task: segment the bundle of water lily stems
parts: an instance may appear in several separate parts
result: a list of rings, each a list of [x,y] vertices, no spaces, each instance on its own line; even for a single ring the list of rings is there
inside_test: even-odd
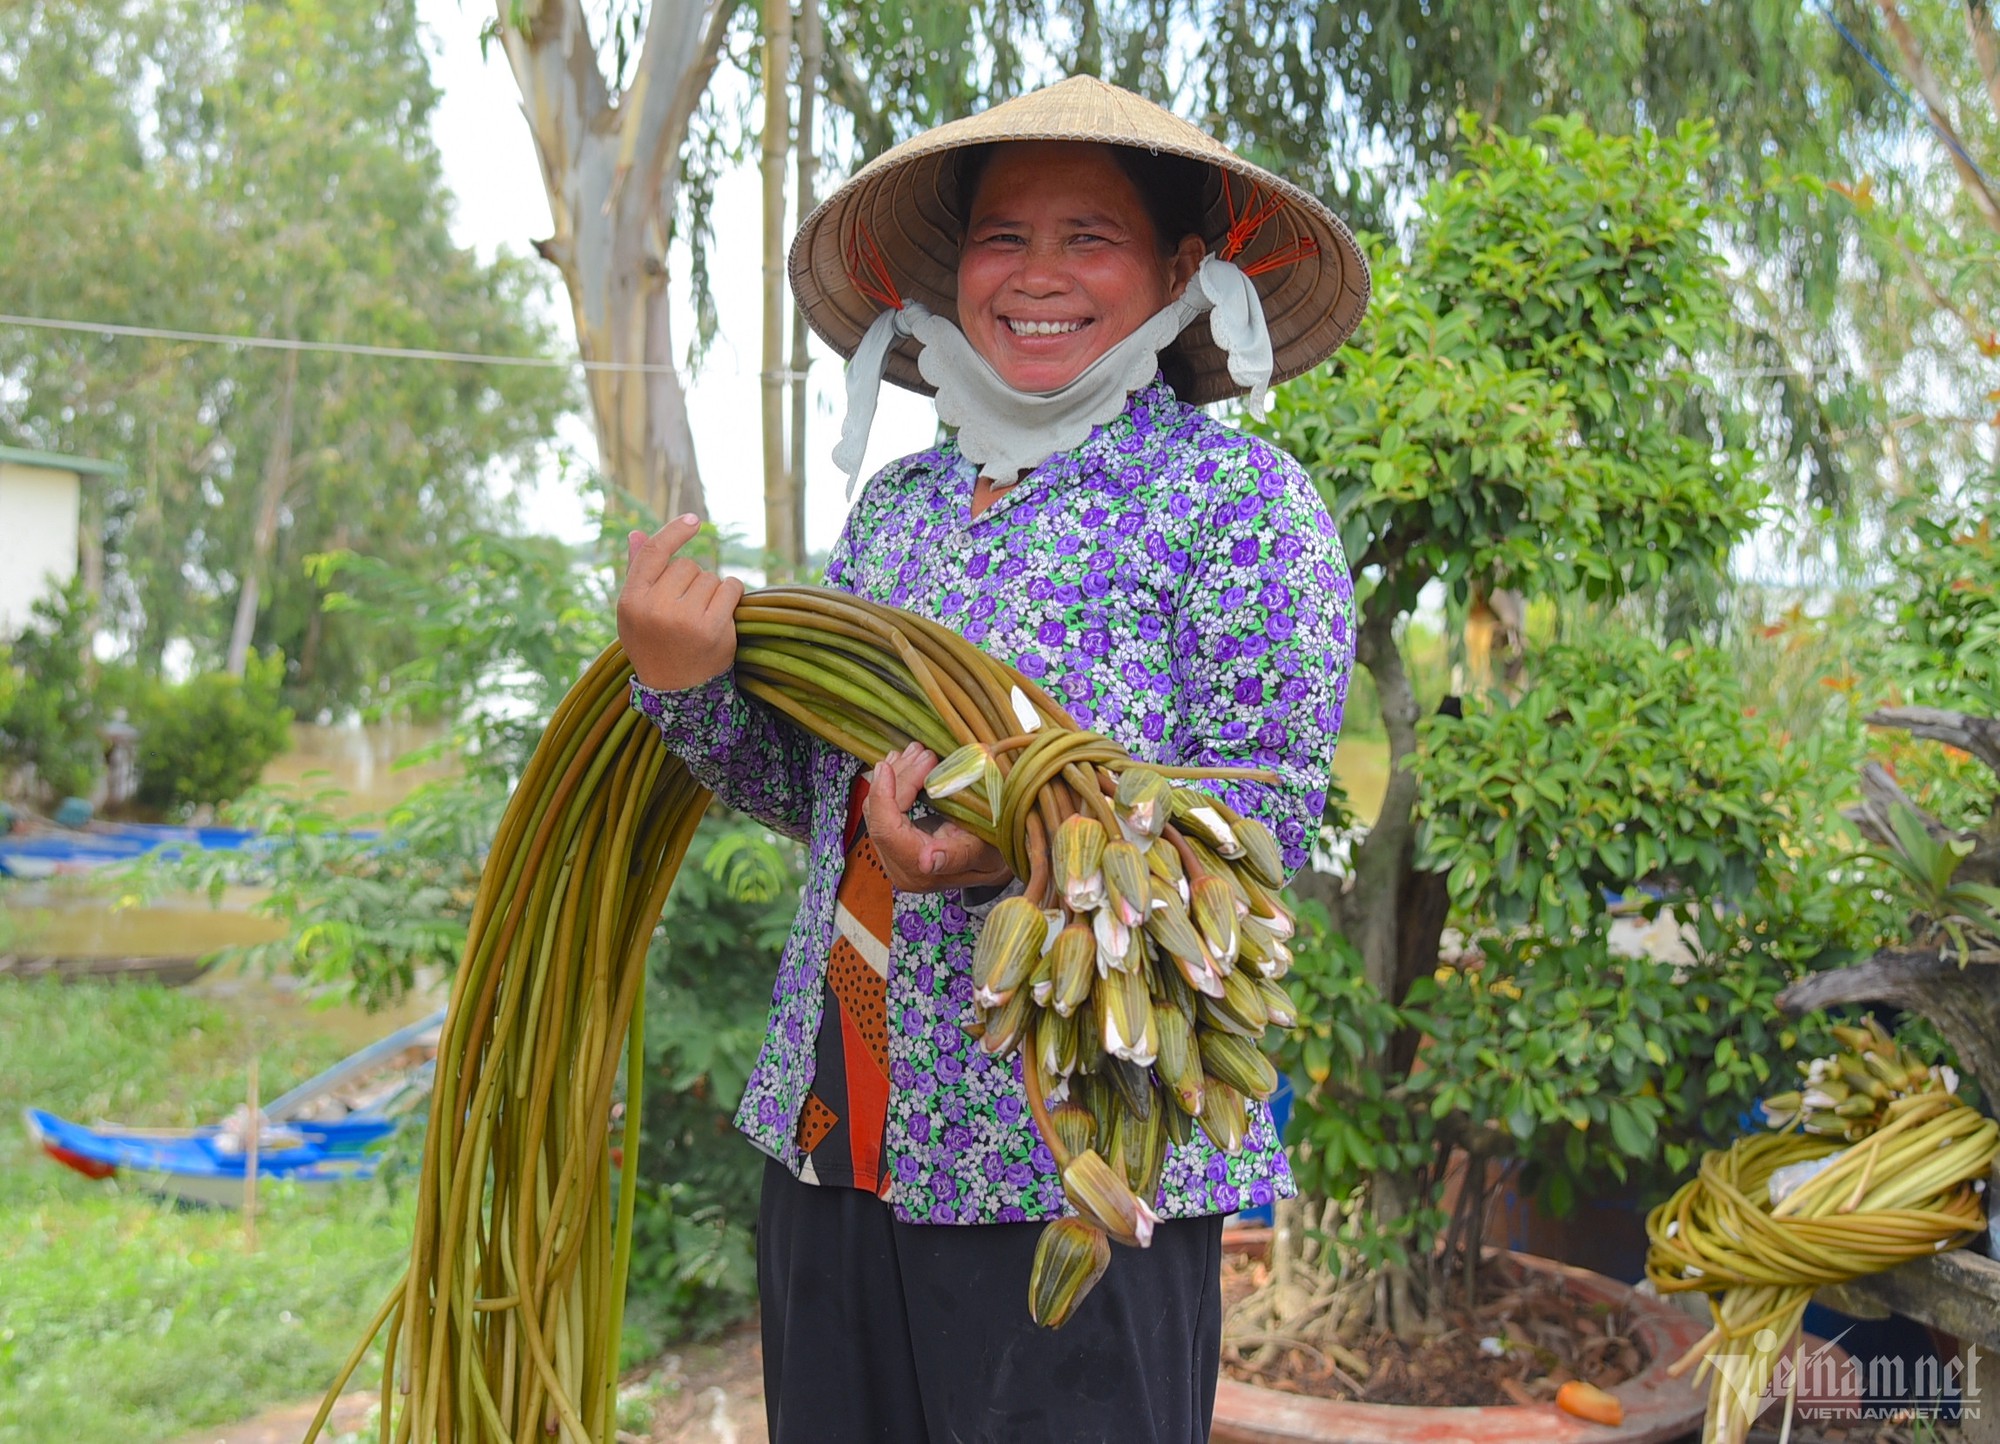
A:
[[[1870,1019],[1867,1027],[1834,1029],[1851,1051],[1842,1058],[1813,1060],[1803,1091],[1765,1105],[1783,1131],[1748,1136],[1703,1158],[1697,1177],[1649,1215],[1647,1275],[1661,1292],[1709,1292],[1714,1326],[1670,1371],[1678,1374],[1698,1365],[1710,1373],[1705,1444],[1741,1444],[1763,1407],[1781,1354],[1796,1333],[1815,1288],[1861,1278],[1966,1242],[1984,1226],[1983,1179],[2000,1146],[2000,1127],[1957,1098],[1950,1073],[1910,1058]],[[1794,1361],[1787,1402],[1788,1412],[1801,1372]]]
[[[975,1016],[966,1029],[990,1055],[1020,1054],[1028,1102],[1077,1214],[1045,1228],[1028,1285],[1034,1318],[1059,1326],[1106,1269],[1110,1239],[1144,1247],[1167,1145],[1200,1128],[1225,1152],[1243,1143],[1246,1097],[1268,1097],[1277,1077],[1256,1045],[1266,1023],[1293,1021],[1280,979],[1290,964],[1280,854],[1268,829],[1176,779],[1270,776],[1254,769],[1140,767],[1110,740],[1083,730],[1022,675],[926,619],[819,588],[774,588],[746,595],[737,610],[737,683],[802,728],[870,764],[914,740],[944,758],[926,781],[929,804],[995,844],[1026,887],[991,910],[974,952]],[[316,1440],[336,1398],[386,1326],[380,1433],[383,1442],[607,1444],[614,1432],[617,1365],[635,1193],[632,1170],[613,1171],[608,1121],[624,1060],[623,1158],[637,1158],[643,1054],[640,996],[648,941],[709,797],[627,701],[631,668],[613,646],[562,701],[506,810],[484,871],[437,1058],[409,1268],[334,1382],[306,1440]]]

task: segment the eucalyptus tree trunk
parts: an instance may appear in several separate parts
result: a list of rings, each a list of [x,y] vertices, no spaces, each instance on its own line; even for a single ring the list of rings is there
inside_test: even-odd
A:
[[[762,439],[766,534],[765,547],[777,571],[788,577],[797,573],[803,559],[795,532],[799,478],[791,473],[785,435],[785,322],[787,318],[785,271],[786,172],[791,133],[788,81],[793,32],[790,0],[764,0],[763,95],[764,102],[761,159],[763,215],[763,318],[761,359]]]
[[[274,552],[280,511],[291,480],[294,407],[298,374],[298,351],[286,351],[276,414],[260,483],[257,511],[242,577],[226,660],[226,671],[231,677],[244,677],[258,612],[262,580]]]
[[[560,270],[569,296],[580,353],[587,363],[586,384],[603,469],[610,481],[662,518],[689,512],[707,516],[680,375],[674,368],[668,285],[668,246],[688,124],[714,70],[733,0],[654,0],[628,87],[615,94],[606,80],[580,0],[498,0],[498,34],[521,93],[554,222],[554,234],[535,249]]]

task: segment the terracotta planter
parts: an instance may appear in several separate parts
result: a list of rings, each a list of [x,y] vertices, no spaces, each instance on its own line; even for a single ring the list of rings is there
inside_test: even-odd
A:
[[[1703,1336],[1700,1322],[1670,1305],[1633,1293],[1628,1286],[1588,1271],[1523,1254],[1512,1255],[1522,1266],[1562,1276],[1570,1289],[1585,1298],[1632,1307],[1633,1337],[1647,1361],[1641,1372],[1612,1391],[1624,1405],[1624,1423],[1615,1427],[1596,1424],[1565,1414],[1553,1405],[1473,1407],[1426,1407],[1357,1403],[1313,1398],[1222,1379],[1218,1389],[1210,1444],[1663,1444],[1699,1429],[1707,1391],[1666,1375],[1667,1367]]]

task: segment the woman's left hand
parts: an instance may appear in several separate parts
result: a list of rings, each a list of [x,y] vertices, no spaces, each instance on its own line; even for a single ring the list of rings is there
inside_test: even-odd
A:
[[[884,758],[872,771],[863,810],[867,828],[894,889],[917,893],[1002,885],[1012,880],[1013,874],[996,848],[959,824],[945,819],[933,827],[916,824],[908,815],[922,788],[924,780],[939,760],[928,750],[914,743]]]

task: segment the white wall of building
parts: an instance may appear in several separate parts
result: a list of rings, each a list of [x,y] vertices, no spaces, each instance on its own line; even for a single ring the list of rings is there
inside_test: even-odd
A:
[[[0,640],[16,635],[28,621],[33,603],[66,583],[78,572],[81,480],[76,471],[0,461]]]

